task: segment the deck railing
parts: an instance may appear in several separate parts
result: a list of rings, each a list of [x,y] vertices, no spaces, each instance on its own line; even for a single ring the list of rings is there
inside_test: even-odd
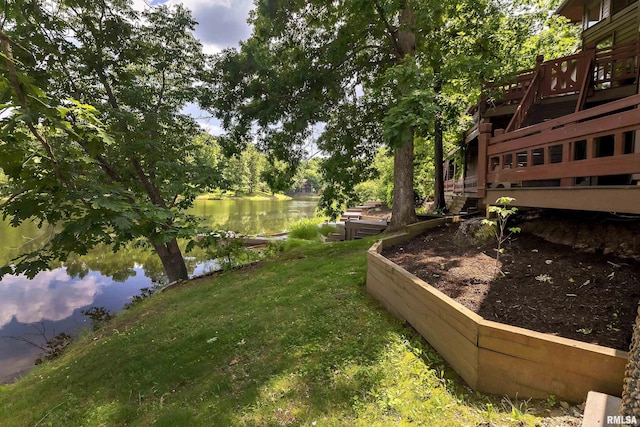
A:
[[[639,65],[640,42],[629,43],[595,50],[585,50],[573,55],[546,61],[539,60],[538,64],[535,68],[521,71],[513,80],[503,83],[491,83],[486,85],[485,90],[489,95],[495,98],[490,106],[494,107],[520,104],[527,93],[535,100],[575,94],[581,91],[581,85],[585,78],[590,77],[592,84],[586,89],[591,91],[616,87],[637,82]],[[514,130],[519,126],[513,126]]]
[[[491,138],[487,151],[488,162],[487,185],[494,186],[507,183],[518,186],[550,186],[603,185],[614,177],[618,180],[640,173],[640,95],[635,95],[609,103]]]
[[[640,51],[640,42],[630,44],[600,49],[596,50],[595,62],[593,70],[593,82],[596,89],[602,89],[619,86],[627,83],[635,81],[638,75],[638,54]]]
[[[459,179],[449,179],[444,182],[444,188],[445,192],[455,192],[455,190],[457,186],[460,181]]]
[[[465,179],[453,179],[445,181],[444,186],[445,192],[462,193],[476,193],[477,191],[478,183],[477,176],[473,176]]]
[[[465,192],[472,192],[472,193],[477,191],[478,183],[478,181],[477,176],[471,176],[473,177],[469,177],[464,180],[464,186]]]
[[[536,73],[536,69],[528,69],[520,72],[512,79],[501,83],[490,82],[485,85],[484,92],[488,95],[484,98],[484,102],[488,104],[487,107],[495,107],[509,105],[517,105],[526,93]]]
[[[588,72],[587,68],[588,62],[588,51],[584,51],[577,54],[565,57],[544,62],[542,72],[543,76],[542,83],[542,98],[546,98],[577,93],[580,89],[580,83],[584,79],[584,74]]]

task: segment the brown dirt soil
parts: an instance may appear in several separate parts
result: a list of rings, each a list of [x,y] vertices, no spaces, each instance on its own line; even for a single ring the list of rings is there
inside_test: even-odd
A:
[[[515,234],[504,244],[505,251],[500,257],[500,268],[505,275],[501,277],[495,270],[496,239],[481,244],[459,231],[459,224],[448,224],[405,243],[384,250],[383,255],[486,319],[550,334],[627,351],[629,346],[640,295],[640,262],[630,259],[623,259],[600,253],[583,253],[569,246],[553,243],[526,232]]]

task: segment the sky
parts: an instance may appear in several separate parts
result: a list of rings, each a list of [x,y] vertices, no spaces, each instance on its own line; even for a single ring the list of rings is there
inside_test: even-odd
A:
[[[135,10],[143,10],[147,7],[160,4],[171,5],[181,3],[191,11],[195,20],[199,23],[195,31],[195,36],[201,41],[205,53],[214,54],[228,47],[239,47],[239,42],[248,38],[251,33],[251,28],[247,22],[248,15],[253,6],[253,0],[133,0]],[[223,132],[217,119],[206,118],[198,120],[202,127],[211,134],[218,135]],[[195,117],[210,117],[209,113],[201,111],[196,105],[189,105],[184,111]]]

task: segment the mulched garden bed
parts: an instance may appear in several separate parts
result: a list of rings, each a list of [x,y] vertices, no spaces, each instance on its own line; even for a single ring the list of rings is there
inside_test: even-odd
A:
[[[405,243],[388,248],[383,251],[384,256],[486,319],[550,334],[627,351],[631,340],[632,330],[640,297],[640,263],[607,255],[580,252],[568,246],[551,243],[531,234],[523,233],[514,234],[504,246],[505,251],[500,257],[500,268],[505,275],[496,274],[495,265],[496,241],[492,240],[482,244],[458,231],[458,224],[448,224]]]

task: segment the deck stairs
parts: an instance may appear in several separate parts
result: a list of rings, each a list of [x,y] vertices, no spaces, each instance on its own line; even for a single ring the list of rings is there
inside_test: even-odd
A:
[[[358,220],[356,221],[350,221],[345,224],[345,240],[355,240],[380,234],[386,229],[388,225],[386,220],[381,221],[379,220]]]
[[[550,120],[571,114],[575,112],[577,99],[577,95],[572,95],[568,96],[564,96],[560,101],[556,98],[540,101],[532,106],[526,117],[521,128],[544,122]]]
[[[333,242],[358,239],[379,234],[387,228],[388,222],[387,218],[383,218],[372,214],[376,209],[383,207],[383,202],[371,201],[362,205],[348,208],[342,215],[336,225],[336,231],[328,236],[324,242]]]
[[[471,197],[464,195],[452,194],[454,195],[445,195],[445,201],[448,209],[450,213],[457,214],[464,214],[474,212],[478,210],[479,204],[479,199],[476,197]]]
[[[382,206],[382,202],[371,201],[362,205],[348,208],[341,216],[340,221],[347,221],[354,220],[367,219],[367,213],[372,209],[378,208]]]
[[[327,242],[337,242],[344,241],[345,239],[345,223],[341,221],[335,223],[336,230],[335,232],[330,234],[326,237],[324,241]]]

